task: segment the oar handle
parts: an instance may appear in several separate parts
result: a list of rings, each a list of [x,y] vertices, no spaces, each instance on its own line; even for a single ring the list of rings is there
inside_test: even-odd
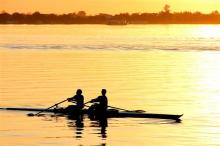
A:
[[[68,100],[67,98],[66,100],[64,100],[51,106],[50,107],[39,112],[35,114],[36,116],[45,111],[49,109],[62,103]]]

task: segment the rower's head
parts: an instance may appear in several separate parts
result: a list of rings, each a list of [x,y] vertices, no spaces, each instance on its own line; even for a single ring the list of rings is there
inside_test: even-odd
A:
[[[82,94],[82,90],[81,89],[77,89],[76,93],[77,95],[81,95]]]
[[[107,91],[105,90],[107,89],[102,89],[101,93],[103,94],[101,95],[105,95]]]

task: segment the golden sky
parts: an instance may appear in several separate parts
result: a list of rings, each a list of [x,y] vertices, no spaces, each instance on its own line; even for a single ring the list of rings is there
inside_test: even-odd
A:
[[[214,10],[220,11],[220,0],[0,0],[0,11],[4,10],[9,13],[16,12],[22,12],[26,13],[30,12],[39,11],[43,13],[67,13],[76,12],[82,10],[86,11],[88,14],[107,13],[113,14],[117,13],[126,12],[132,13],[135,12],[160,12],[165,4],[169,4],[171,7],[171,11],[200,11],[204,13],[208,13]]]

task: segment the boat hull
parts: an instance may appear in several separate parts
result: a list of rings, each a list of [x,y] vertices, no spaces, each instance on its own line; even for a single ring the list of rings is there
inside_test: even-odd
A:
[[[108,110],[107,115],[108,118],[150,118],[165,119],[180,120],[180,117],[183,115],[166,114],[148,113],[131,112],[120,111],[116,110]],[[50,109],[46,110],[41,108],[0,108],[0,109],[5,110],[23,111],[29,111],[38,112],[42,111],[46,112],[53,113],[67,114],[63,108],[59,109]],[[84,109],[82,113],[85,114],[89,115],[89,111],[86,109]]]

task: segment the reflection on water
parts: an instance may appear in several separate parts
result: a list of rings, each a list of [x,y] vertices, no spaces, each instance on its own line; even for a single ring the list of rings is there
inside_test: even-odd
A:
[[[87,128],[88,128],[88,124],[86,127],[84,127],[84,118],[90,119],[90,123],[89,127],[93,127],[96,129],[93,131],[97,131],[98,132],[93,132],[93,134],[98,135],[96,136],[103,138],[101,139],[105,139],[107,138],[107,134],[108,120],[107,118],[102,118],[97,120],[93,119],[91,119],[88,117],[84,115],[73,116],[67,115],[69,116],[57,115],[52,115],[50,116],[43,114],[39,116],[44,118],[41,120],[48,121],[55,121],[59,123],[59,122],[63,122],[63,121],[67,122],[67,126],[74,132],[75,132],[75,136],[72,137],[75,137],[77,139],[83,138],[83,134],[84,128]],[[65,117],[65,119],[62,118]]]
[[[83,115],[80,115],[76,116],[67,116],[68,122],[68,127],[71,127],[75,129],[72,129],[76,131],[75,132],[76,136],[74,137],[78,138],[82,138],[83,134],[84,126],[83,119],[84,119]]]
[[[107,136],[108,118],[103,118],[96,120],[92,118],[92,119],[85,115],[83,117],[82,115],[76,116],[66,116],[57,114],[53,115],[42,114],[40,117],[44,117],[41,119],[44,121],[51,121],[51,122],[55,121],[57,123],[62,123],[62,122],[66,123],[67,127],[73,132],[72,134],[73,136],[72,137],[76,139],[81,139],[85,138],[84,135],[84,131],[88,130],[86,129],[94,128],[91,132],[90,134],[95,135],[103,140],[107,140]],[[180,121],[173,120],[159,119],[152,119],[142,120],[138,118],[129,118],[129,120],[134,120],[135,123],[134,127],[138,126],[139,125],[161,125],[178,124],[182,122]],[[127,124],[123,123],[117,122],[116,123],[112,123],[115,125],[113,127],[112,126],[109,128],[118,127],[123,126]],[[124,120],[123,118],[117,118],[115,119],[119,119],[115,121]],[[86,120],[86,125],[84,122],[85,118]],[[107,145],[105,144],[100,144],[103,145]],[[62,138],[63,136],[59,137]],[[85,135],[86,137],[86,132]]]
[[[99,136],[104,139],[107,138],[107,134],[108,120],[107,118],[104,118],[91,122],[91,127],[99,127],[100,132],[96,133],[101,135]]]
[[[70,127],[74,128],[76,136],[74,137],[78,138],[82,138],[83,136],[84,125],[83,118],[84,120],[84,116],[67,116],[68,122],[68,127]],[[90,119],[91,121],[91,125],[89,126],[94,127],[98,128],[96,129],[97,131],[100,130],[100,132],[94,133],[99,135],[99,137],[105,138],[103,139],[107,138],[107,131],[106,129],[108,125],[108,120],[107,118],[103,118],[98,120]]]

